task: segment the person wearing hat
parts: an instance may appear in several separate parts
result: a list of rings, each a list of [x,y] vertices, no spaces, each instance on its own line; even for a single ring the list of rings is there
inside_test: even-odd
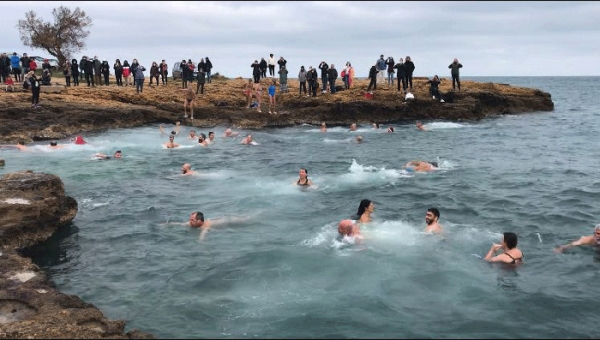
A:
[[[554,249],[555,252],[560,253],[569,248],[577,246],[588,245],[593,246],[597,249],[600,245],[600,224],[597,224],[594,229],[594,234],[587,236],[582,236],[578,239],[568,244],[559,246]]]

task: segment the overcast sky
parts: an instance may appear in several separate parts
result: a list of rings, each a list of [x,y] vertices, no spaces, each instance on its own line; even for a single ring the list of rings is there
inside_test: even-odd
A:
[[[317,67],[322,60],[336,65],[339,71],[348,60],[353,64],[357,77],[364,77],[381,54],[397,58],[410,56],[416,66],[415,76],[449,76],[448,66],[455,57],[463,64],[460,76],[567,76],[600,75],[600,2],[282,2],[167,2],[117,2],[53,1],[49,2],[1,1],[0,8],[3,18],[0,22],[1,51],[23,53],[51,57],[46,51],[23,46],[16,24],[31,9],[46,22],[53,22],[52,9],[61,5],[74,9],[79,6],[93,21],[84,49],[74,56],[79,60],[82,55],[97,56],[113,64],[116,58],[130,61],[135,57],[147,68],[155,61],[167,60],[170,70],[176,61],[191,59],[195,62],[208,55],[214,66],[213,73],[218,72],[228,77],[251,77],[252,70],[250,66],[255,59],[268,58],[270,54],[287,59],[290,76],[296,76],[301,65]]]

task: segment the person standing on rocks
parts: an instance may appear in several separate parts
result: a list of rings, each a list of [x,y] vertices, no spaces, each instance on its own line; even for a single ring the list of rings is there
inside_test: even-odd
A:
[[[387,84],[393,86],[394,84],[394,70],[395,62],[392,56],[390,56],[386,59],[387,71]]]
[[[283,69],[282,68],[282,67],[286,67],[287,62],[288,61],[284,59],[283,56],[280,56],[280,58],[277,63],[279,66],[279,70]]]
[[[106,86],[110,85],[109,84],[110,66],[107,60],[103,60],[102,64],[101,65],[101,74],[103,75],[104,81],[104,85]]]
[[[273,53],[272,55],[271,53],[268,61],[269,75],[270,76],[273,78],[274,78],[275,70],[275,61]]]
[[[254,81],[254,83],[259,83],[261,73],[260,66],[258,60],[255,60],[251,65],[251,66],[253,69],[252,73]]]
[[[338,73],[336,69],[335,68],[334,64],[331,64],[328,71],[328,79],[329,83],[330,93],[333,94],[336,92],[335,83],[338,77]]]
[[[329,65],[324,61],[323,61],[319,64],[319,68],[321,71],[322,91],[322,93],[326,93],[328,88],[328,73]]]
[[[403,60],[403,58],[399,58],[399,59],[398,63],[393,68],[397,70],[397,87],[399,92],[402,84],[402,88],[404,93],[406,94],[407,85],[405,81],[405,75],[406,77],[405,70],[405,66]]]
[[[277,114],[276,109],[276,96],[275,98],[276,92],[276,80],[273,80],[271,85],[270,85],[268,89],[269,99],[269,113]]]
[[[411,93],[413,90],[413,73],[415,69],[415,65],[412,61],[410,56],[406,56],[404,66],[405,64],[405,86],[410,88]]]
[[[252,79],[248,79],[248,83],[245,85],[244,94],[246,98],[247,106],[246,104],[246,109],[250,108],[252,98],[253,94],[253,81]]]
[[[131,80],[131,72],[130,65],[127,60],[124,60],[123,65],[123,76],[125,80],[125,86],[127,86],[132,85]]]
[[[65,77],[65,83],[67,87],[70,87],[71,85],[71,63],[68,61],[67,61],[63,70],[63,73]]]
[[[143,73],[146,69],[145,67],[138,64],[137,65],[136,69],[135,67],[134,76],[134,80],[136,84],[136,89],[137,93],[142,93],[143,89],[143,85],[145,78]]]
[[[192,89],[191,90],[191,85],[186,89],[184,89],[185,93],[185,98],[183,106],[184,108],[184,118],[188,118],[186,110],[188,106],[190,109],[190,116],[193,121],[193,107],[195,103],[196,95]]]
[[[385,61],[383,53],[377,61],[376,60],[376,65],[379,72],[377,77],[378,79],[377,81],[380,85],[384,83],[385,76],[384,75],[386,68],[386,59]]]
[[[98,58],[99,57],[95,56],[93,62],[93,70],[96,84],[99,85],[101,84],[101,76],[102,64]]]
[[[289,92],[287,85],[287,79],[288,71],[286,67],[284,66],[278,71],[280,82],[280,91],[281,93],[285,93]]]
[[[197,84],[196,93],[197,95],[200,91],[200,95],[204,93],[204,87],[206,80],[206,75],[203,69],[198,68],[197,79]]]
[[[374,65],[370,68],[368,77],[370,80],[370,82],[368,86],[367,92],[371,91],[372,86],[374,91],[375,89],[376,91],[377,81],[377,75],[379,72],[377,66],[378,65]]]
[[[123,85],[122,81],[123,75],[123,67],[119,59],[116,59],[116,60],[113,66],[114,71],[116,80],[117,86],[121,86]]]
[[[209,57],[206,57],[205,60],[205,65],[204,70],[206,74],[206,79],[207,83],[212,83],[212,77],[211,79],[212,74],[211,71],[213,67],[213,65],[211,61],[210,62]]]
[[[266,71],[268,67],[266,60],[263,58],[261,58],[261,60],[259,64],[260,72],[260,78],[266,78]]]
[[[300,89],[299,87],[300,95],[301,97],[303,94],[303,93],[307,96],[308,96],[306,87],[307,73],[303,65],[301,68],[298,75],[298,79],[300,83]]]
[[[453,90],[456,90],[456,85],[458,85],[458,89],[460,92],[460,90],[459,69],[463,67],[463,65],[459,62],[457,58],[455,58],[452,63],[447,67],[451,69],[452,82]]]
[[[79,66],[77,61],[75,58],[71,60],[71,71],[73,82],[73,86],[79,86]]]
[[[162,84],[165,85],[168,83],[168,66],[164,58],[159,66],[159,67],[161,74],[161,76]]]
[[[89,86],[95,87],[94,70],[94,65],[93,61],[86,58],[85,61],[85,77],[89,88]]]
[[[154,78],[156,81],[156,86],[160,85],[159,84],[159,78],[160,72],[158,64],[154,61],[153,62],[150,71],[150,80],[149,85],[152,85]]]
[[[36,76],[34,71],[30,71],[27,75],[28,80],[30,84],[30,88],[32,93],[32,100],[31,98],[32,104],[31,108],[39,108],[40,85],[40,81]]]
[[[262,87],[260,83],[257,83],[253,84],[253,91],[258,104],[257,108],[257,112],[261,113],[262,91]]]

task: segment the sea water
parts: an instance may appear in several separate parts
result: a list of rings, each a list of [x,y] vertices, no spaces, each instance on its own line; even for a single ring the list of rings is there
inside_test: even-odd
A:
[[[600,175],[598,143],[600,128],[600,100],[597,94],[599,77],[476,78],[475,80],[538,88],[552,94],[555,111],[501,116],[475,121],[423,121],[428,131],[418,131],[413,122],[393,124],[396,133],[359,124],[358,131],[350,132],[347,127],[330,127],[326,133],[311,125],[254,131],[241,129],[239,138],[222,138],[226,126],[195,128],[197,134],[215,131],[217,141],[205,148],[187,138],[190,128],[183,126],[176,140],[182,147],[168,150],[161,145],[169,139],[155,125],[83,135],[90,144],[74,146],[64,139],[65,148],[50,151],[45,142],[32,145],[29,151],[2,150],[6,163],[1,174],[29,169],[61,176],[67,193],[78,201],[79,211],[73,222],[32,253],[36,262],[46,270],[62,292],[76,295],[100,308],[108,318],[126,320],[128,330],[136,328],[162,338],[532,338],[598,338],[597,317],[600,310],[600,263],[593,249],[576,249],[563,254],[553,254],[553,247],[592,233],[594,224],[599,223]],[[482,260],[492,243],[499,243],[504,231],[517,232],[525,263],[516,269],[492,265]],[[364,244],[354,244],[337,239],[337,222],[355,214],[362,198],[375,203],[374,222],[363,227]],[[193,211],[202,211],[208,219],[240,217],[248,221],[211,228],[204,240],[199,240],[199,230],[166,222],[186,222]],[[430,206],[440,209],[445,236],[423,234],[425,212]],[[402,170],[403,164],[416,159],[439,162],[441,168],[431,173],[413,173]],[[307,190],[296,186],[299,168],[306,168],[315,186]],[[112,154],[120,148],[123,159],[95,160],[92,155],[97,152]],[[251,132],[257,145],[240,145],[241,137]],[[181,176],[181,165],[190,163],[196,175]],[[353,138],[361,134],[365,142],[357,144]]]

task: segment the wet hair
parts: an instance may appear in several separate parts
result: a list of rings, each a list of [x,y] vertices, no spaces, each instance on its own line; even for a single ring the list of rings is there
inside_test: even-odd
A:
[[[512,232],[505,232],[503,235],[504,239],[504,243],[505,242],[508,249],[512,249],[516,247],[518,242],[518,238],[516,234]]]
[[[212,133],[213,134],[215,133],[213,131],[209,131],[209,137]]]
[[[114,153],[122,153],[121,150],[118,150]]]
[[[198,211],[194,214],[196,214],[195,219],[204,222],[204,216],[202,212]]]
[[[438,163],[438,162],[429,162],[432,166],[437,168],[438,166],[439,168]]]
[[[440,215],[440,213],[438,209],[436,208],[430,208],[426,211],[429,212],[431,212],[435,217],[439,219]]]
[[[595,227],[595,231],[596,231],[600,230],[600,224],[597,224]]]
[[[203,139],[205,140],[206,139],[206,135],[203,133],[200,134]]]
[[[372,201],[367,199],[363,199],[360,203],[357,213],[357,216],[360,217],[365,211],[372,202]]]
[[[24,145],[26,144],[22,141],[18,141],[18,143],[16,144],[20,145]]]
[[[50,142],[50,146],[57,146],[57,142]]]

